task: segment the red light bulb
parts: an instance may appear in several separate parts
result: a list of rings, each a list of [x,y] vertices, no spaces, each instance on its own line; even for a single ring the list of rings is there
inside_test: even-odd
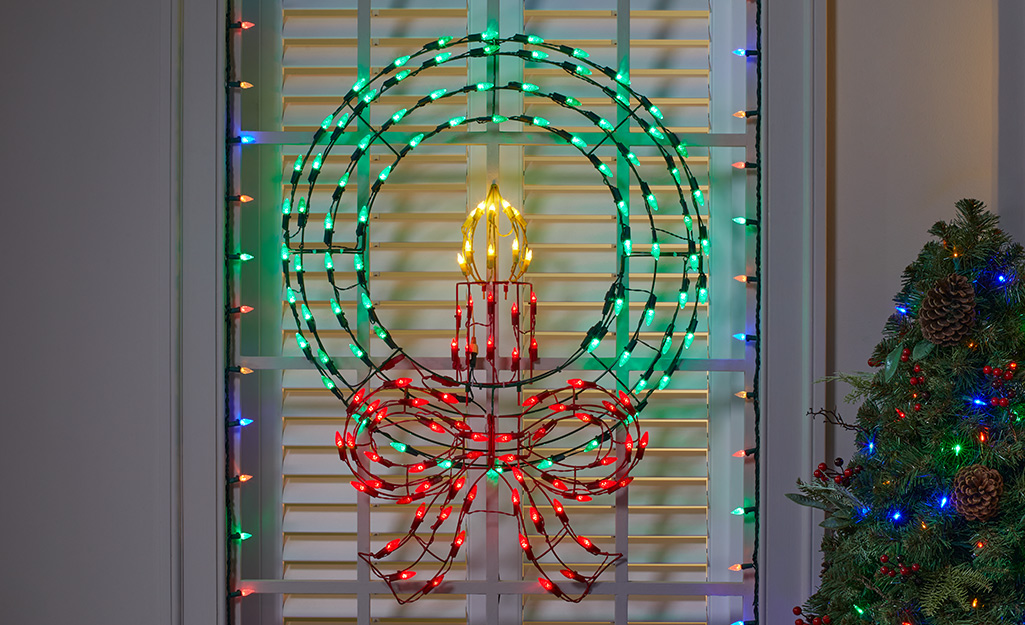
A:
[[[245,314],[250,312],[254,310],[254,308],[250,306],[246,305],[243,305],[239,307],[239,311],[241,314]]]
[[[399,578],[403,580],[409,579],[415,576],[417,572],[409,570],[399,572]]]
[[[247,30],[255,26],[255,24],[251,22],[247,21],[242,21],[240,24],[240,28],[243,30]]]
[[[395,539],[388,542],[385,546],[385,551],[389,553],[397,549],[401,544],[401,539]]]

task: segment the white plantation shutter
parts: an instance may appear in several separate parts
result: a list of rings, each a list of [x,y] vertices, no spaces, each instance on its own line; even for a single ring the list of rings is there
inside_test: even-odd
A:
[[[745,388],[745,346],[730,336],[746,330],[748,292],[732,276],[746,273],[747,233],[730,220],[746,213],[746,176],[729,165],[744,158],[745,124],[731,113],[745,109],[745,61],[728,53],[745,42],[746,6],[741,0],[702,2],[631,2],[628,20],[614,1],[574,2],[415,2],[386,1],[248,0],[242,15],[258,14],[259,50],[243,42],[243,68],[262,81],[242,98],[243,124],[259,141],[243,153],[243,183],[258,190],[257,209],[241,216],[241,241],[258,256],[241,281],[242,300],[260,305],[242,320],[241,355],[259,374],[243,379],[242,412],[259,418],[242,434],[241,468],[259,477],[242,491],[240,521],[254,535],[239,555],[243,577],[261,593],[243,603],[243,621],[300,625],[347,623],[619,623],[731,623],[743,618],[751,587],[726,567],[750,559],[750,524],[729,511],[745,504],[744,461],[730,455],[745,446],[746,406],[734,393]],[[345,410],[301,356],[280,278],[280,204],[288,189],[286,173],[323,119],[335,109],[362,69],[369,73],[443,35],[482,31],[495,22],[503,36],[522,31],[589,51],[594,62],[617,68],[627,42],[631,83],[663,111],[668,127],[691,144],[688,161],[704,190],[711,238],[710,302],[700,309],[699,332],[671,386],[653,396],[640,421],[652,440],[628,490],[567,506],[575,529],[609,550],[627,554],[581,604],[569,604],[534,588],[522,594],[434,594],[402,607],[366,571],[357,555],[405,533],[412,511],[406,506],[360,501],[333,443]],[[523,280],[533,283],[539,299],[537,336],[543,360],[573,352],[597,317],[616,268],[616,221],[607,190],[590,164],[575,152],[506,122],[490,147],[482,125],[451,131],[405,158],[383,187],[370,221],[370,284],[376,308],[397,342],[412,354],[448,357],[459,271],[455,261],[467,209],[482,200],[494,174],[504,196],[525,215],[535,260]],[[482,514],[472,516],[464,560],[458,561],[445,581],[498,579],[536,585],[537,576],[503,520],[490,530]],[[374,126],[437,87],[455,88],[486,77],[483,59],[432,70],[377,99],[369,111]],[[496,84],[521,79],[566,93],[607,119],[617,119],[616,107],[598,91],[570,78],[559,68],[501,59]],[[498,96],[500,113],[540,116],[569,131],[592,132],[586,120],[546,100],[503,91]],[[352,179],[335,225],[336,243],[352,242],[356,198],[393,158],[385,145],[373,144],[369,169]],[[485,100],[474,95],[442,100],[403,120],[402,132],[424,132],[452,116],[484,114]],[[324,208],[352,148],[338,147],[327,160],[314,199],[306,240],[318,241]],[[683,262],[659,266],[657,321],[640,338],[657,344],[676,301]],[[630,128],[643,175],[655,193],[673,201],[664,164],[637,126]],[[307,259],[306,284],[315,317],[331,321],[324,267]],[[348,356],[348,336],[323,322],[319,333],[332,355]],[[611,359],[628,340],[613,327],[595,355]],[[596,374],[584,357],[549,384]],[[651,260],[631,259],[629,281],[647,285]],[[683,233],[683,218],[668,210],[654,216],[657,227]],[[350,256],[335,256],[339,285],[354,282]],[[648,220],[636,185],[630,197],[638,230]],[[339,298],[350,320],[357,323],[355,289]],[[594,152],[615,171],[619,154],[611,144]],[[383,341],[366,339],[375,359],[390,353]],[[662,238],[662,254],[686,250],[686,245]],[[351,146],[363,135],[355,131],[338,142]],[[628,304],[636,319],[644,300]],[[360,322],[357,333],[367,338],[370,327]]]

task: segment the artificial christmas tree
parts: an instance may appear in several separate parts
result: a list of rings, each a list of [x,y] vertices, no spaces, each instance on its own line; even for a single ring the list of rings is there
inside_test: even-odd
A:
[[[997,218],[975,200],[961,200],[954,221],[937,223],[929,232],[939,239],[926,244],[917,258],[904,272],[903,287],[895,298],[897,311],[887,322],[869,364],[880,369],[872,373],[839,376],[854,387],[851,398],[862,399],[855,424],[833,421],[857,431],[857,450],[848,464],[837,458],[836,469],[820,464],[811,482],[798,481],[800,493],[789,496],[796,502],[826,510],[823,571],[819,589],[803,607],[795,607],[796,624],[981,625],[1025,622],[1025,421],[1025,260],[1025,250],[997,228]]]

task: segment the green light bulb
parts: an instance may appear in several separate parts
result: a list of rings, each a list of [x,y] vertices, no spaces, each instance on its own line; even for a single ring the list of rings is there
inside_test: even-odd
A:
[[[604,130],[610,132],[614,130],[613,125],[608,121],[601,117],[598,122],[598,126]]]
[[[692,230],[692,219],[690,215],[685,213],[684,218],[685,225],[688,230]]]
[[[354,344],[349,343],[350,350],[355,357],[362,359],[365,353],[358,347]]]
[[[333,219],[331,213],[326,213],[324,221],[324,228],[327,232],[333,230]]]
[[[588,144],[579,137],[575,135],[571,135],[571,143],[581,149],[586,149]]]
[[[307,305],[304,302],[301,306],[302,315],[305,321],[310,321],[313,317],[311,312]]]
[[[746,513],[744,507],[738,507],[731,511],[731,515],[742,516]]]
[[[628,217],[628,208],[625,201],[621,200],[617,203],[617,207],[619,211],[624,217]]]
[[[620,297],[615,300],[613,310],[615,316],[618,316],[622,310],[624,306],[624,299]]]
[[[679,307],[684,308],[688,302],[689,296],[687,291],[682,291],[682,289],[679,293]]]
[[[337,315],[342,312],[340,305],[335,299],[331,299],[330,302],[333,314]]]
[[[953,451],[955,452],[955,455],[959,455],[961,451],[961,446],[962,445],[958,444],[953,447]]]
[[[303,197],[301,197],[298,203],[298,208],[297,206],[298,213],[303,214],[307,214],[307,208],[306,199]]]
[[[589,57],[589,53],[582,49],[574,48],[572,52],[572,56],[579,58],[585,58]]]
[[[368,310],[372,308],[373,304],[371,299],[366,292],[361,292],[361,301],[364,308]]]
[[[297,299],[296,295],[293,289],[292,290],[289,286],[286,290],[286,301],[290,304],[296,303]]]
[[[630,103],[629,99],[626,95],[621,93],[616,93],[616,100],[623,104],[625,107],[629,107]]]
[[[243,541],[248,539],[252,536],[250,533],[244,532],[239,532],[239,539]]]
[[[744,216],[733,217],[733,222],[739,225],[746,225],[747,221],[747,220]]]
[[[484,47],[484,55],[492,55],[496,53],[500,50],[500,46],[496,45],[489,45]]]
[[[670,377],[668,374],[662,376],[657,387],[658,390],[664,390],[668,385],[670,381]]]
[[[239,260],[243,262],[246,262],[253,259],[254,257],[253,255],[246,253],[240,253],[239,256]]]
[[[452,467],[452,463],[451,461],[446,459],[438,463],[438,466],[443,469],[448,469]]]
[[[629,152],[626,156],[630,163],[634,165],[639,167],[640,165],[639,161],[637,157],[634,153],[630,152]]]
[[[545,52],[536,50],[531,52],[531,58],[537,60],[543,60],[548,58],[549,54]]]
[[[575,107],[580,106],[580,101],[575,98],[568,96],[565,99],[565,103],[570,106]]]
[[[386,181],[392,170],[392,165],[388,165],[379,173],[378,178],[382,181]]]
[[[709,253],[710,244],[709,239],[705,238],[704,238],[700,241],[702,248],[703,248],[706,255]]]
[[[406,114],[408,110],[404,108],[399,110],[392,114],[391,118],[393,123],[397,123],[401,121]]]
[[[700,206],[704,206],[704,200],[703,195],[700,189],[692,189],[692,195],[696,203]]]
[[[650,326],[654,318],[655,312],[655,308],[646,308],[644,313],[645,321],[645,325]]]
[[[492,115],[492,122],[495,123],[502,123],[508,120],[508,118],[504,116],[495,114],[496,115]]]
[[[286,198],[283,202],[281,210],[282,214],[286,216],[291,214],[291,202],[289,198]]]
[[[361,150],[366,150],[369,145],[373,139],[373,133],[369,133],[363,137],[359,142],[357,147]]]
[[[363,270],[364,266],[363,259],[361,254],[355,254],[353,257],[353,261],[354,267],[357,272]]]
[[[499,33],[489,30],[482,33],[481,38],[484,41],[491,41],[497,39]]]
[[[864,615],[864,610],[854,603],[853,606],[856,612],[860,615]]]
[[[303,260],[301,254],[294,254],[294,265],[296,273],[300,273],[304,272]]]
[[[574,71],[579,75],[587,76],[592,75],[593,72],[587,67],[581,65],[577,65]]]
[[[409,70],[403,70],[396,74],[395,78],[397,82],[400,82],[410,75],[411,71]]]
[[[444,52],[434,57],[435,62],[439,64],[443,63],[453,56],[451,52]]]
[[[332,115],[329,115],[322,121],[321,128],[325,130],[329,128],[331,124],[333,117]]]
[[[612,174],[611,169],[603,162],[599,164],[598,169],[604,176],[611,176]]]
[[[494,84],[490,82],[478,82],[476,86],[477,91],[488,91],[494,88]]]
[[[699,259],[696,254],[692,254],[689,258],[689,265],[691,271],[696,271],[699,263]]]
[[[660,120],[664,119],[663,114],[657,106],[653,105],[648,108],[649,112],[656,118]]]
[[[384,328],[380,326],[374,326],[374,330],[376,335],[382,340],[387,340],[388,336],[388,332]]]
[[[424,138],[424,133],[419,133],[410,139],[408,145],[412,148],[416,148]]]
[[[338,182],[338,187],[345,188],[349,180],[350,172],[345,172]]]
[[[407,446],[403,443],[396,441],[392,441],[388,444],[397,451],[404,454],[407,450]]]
[[[357,92],[363,89],[366,85],[368,81],[366,78],[360,78],[355,82],[351,88],[351,91]]]
[[[326,365],[330,362],[330,358],[327,353],[322,350],[323,349],[318,349],[318,359],[322,364]]]
[[[660,140],[665,139],[665,135],[655,126],[650,126],[648,129],[648,133],[654,138]]]
[[[447,89],[441,88],[430,92],[429,96],[432,100],[436,100],[441,97],[447,93]]]
[[[296,336],[296,340],[298,345],[301,350],[305,351],[310,347],[308,342],[301,333],[297,332],[295,336]]]
[[[628,362],[632,355],[630,350],[624,350],[621,354],[617,362],[618,366],[622,367]]]
[[[392,64],[396,68],[404,65],[412,58],[408,55],[405,56],[399,57],[394,60]]]
[[[698,303],[703,304],[707,303],[708,299],[708,292],[707,288],[702,288],[698,290]]]
[[[298,156],[294,166],[294,171],[296,171],[301,172],[303,168],[303,158],[300,154],[300,156]]]
[[[538,45],[544,43],[544,39],[536,35],[531,34],[526,37],[529,44]]]
[[[689,332],[685,334],[684,344],[684,348],[689,350],[694,340],[695,335],[693,332]]]
[[[318,153],[315,158],[311,167],[315,170],[319,170],[322,165],[322,154]]]
[[[621,73],[617,73],[616,77],[616,81],[622,84],[629,86],[631,83],[629,79],[625,74]]]
[[[291,257],[290,251],[287,245],[283,243],[281,249],[281,260],[286,262],[290,260],[290,255]]]
[[[555,463],[549,458],[544,460],[537,465],[539,470],[544,470],[551,467]]]
[[[660,256],[660,244],[657,242],[653,242],[651,248],[651,253],[653,258],[657,260]]]
[[[670,172],[674,179],[677,184],[681,183],[680,173],[678,168],[674,167]]]
[[[539,117],[532,117],[532,125],[540,127],[546,127],[550,125],[550,123],[547,119]]]
[[[524,92],[536,92],[541,88],[537,85],[532,83],[521,83],[521,90]]]
[[[347,125],[350,115],[348,112],[344,112],[339,119],[336,125],[337,128],[343,128]]]
[[[657,212],[659,209],[658,205],[657,200],[654,194],[647,194],[646,199],[648,204],[652,210]]]
[[[635,385],[634,390],[635,393],[643,391],[647,386],[647,380],[641,377]]]
[[[671,335],[666,335],[663,339],[661,347],[661,354],[665,356],[671,348],[673,340]]]
[[[601,342],[600,338],[594,337],[596,338],[592,338],[587,348],[587,353],[591,353],[599,346]]]
[[[689,153],[686,146],[682,143],[676,146],[676,150],[682,157],[687,158],[689,157]]]
[[[438,39],[437,44],[439,48],[444,48],[450,42],[455,38],[451,36],[446,36]]]
[[[625,256],[630,256],[632,253],[632,242],[629,238],[622,241],[623,252]]]
[[[448,124],[451,128],[457,126],[465,122],[466,118],[465,116],[459,116],[451,118],[448,122]]]
[[[585,451],[590,451],[598,447],[601,442],[596,438],[588,442],[585,448]]]
[[[361,223],[366,223],[368,220],[369,211],[368,206],[364,205],[360,210],[358,216],[358,221]]]
[[[329,377],[322,375],[322,382],[326,389],[331,390],[335,389],[335,384]]]

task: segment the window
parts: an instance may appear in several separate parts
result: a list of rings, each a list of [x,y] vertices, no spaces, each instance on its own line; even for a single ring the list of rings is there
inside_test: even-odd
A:
[[[731,219],[746,212],[749,180],[730,164],[745,160],[745,122],[732,114],[746,105],[746,64],[729,51],[746,38],[747,8],[745,2],[677,2],[671,11],[654,2],[594,2],[586,9],[567,9],[554,2],[419,2],[412,9],[399,2],[328,3],[304,1],[253,0],[242,3],[242,16],[258,24],[241,45],[240,78],[256,84],[241,95],[242,128],[257,141],[243,149],[240,188],[254,190],[256,208],[239,217],[239,241],[258,258],[240,271],[241,300],[257,307],[239,323],[240,362],[258,371],[242,380],[240,406],[255,424],[239,433],[238,469],[257,477],[239,493],[239,524],[255,538],[243,543],[239,557],[240,575],[259,593],[242,603],[243,621],[297,625],[316,623],[727,623],[741,620],[750,601],[750,578],[727,568],[750,558],[751,525],[730,512],[745,505],[745,461],[733,457],[750,429],[741,392],[752,369],[743,341],[749,304],[745,285],[732,278],[748,274],[749,235]],[[595,63],[629,70],[632,86],[660,108],[670,128],[689,143],[689,163],[706,194],[711,240],[708,305],[699,307],[700,328],[679,373],[650,402],[640,421],[652,440],[629,488],[573,506],[574,529],[626,557],[603,576],[591,596],[574,606],[541,590],[505,516],[471,514],[465,557],[446,579],[449,588],[400,607],[356,554],[378,548],[408,525],[410,510],[356,495],[333,441],[345,411],[298,349],[290,309],[282,303],[280,208],[290,181],[282,175],[308,146],[313,132],[355,80],[441,36],[483,31],[491,25],[504,36],[523,31],[588,51]],[[617,271],[617,219],[609,209],[608,192],[590,165],[571,150],[514,121],[489,134],[482,126],[444,132],[440,140],[408,157],[382,188],[369,229],[369,277],[376,309],[404,348],[419,355],[443,357],[449,354],[461,223],[495,179],[506,199],[525,214],[536,259],[527,276],[540,298],[537,336],[542,358],[574,351],[603,305],[608,284]],[[369,122],[376,125],[431,91],[489,79],[484,58],[443,67],[373,102]],[[502,59],[494,70],[495,84],[526,81],[579,96],[582,105],[611,120],[619,114],[613,102],[548,65]],[[495,99],[500,114],[537,116],[574,132],[586,132],[584,121],[552,103],[505,91]],[[440,104],[402,126],[403,138],[452,117],[483,114],[489,103],[475,94]],[[667,173],[635,124],[626,135],[655,194],[668,190]],[[329,319],[331,313],[322,260],[306,263],[312,313]],[[677,306],[682,262],[662,268],[654,288],[660,312]],[[370,163],[352,179],[357,199],[392,159],[387,147],[372,145]],[[370,325],[359,315],[356,289],[339,299],[377,359],[387,354],[384,342],[370,339]],[[612,360],[628,343],[626,326],[612,331],[596,356]],[[652,262],[630,260],[629,281],[650,282]],[[341,331],[322,331],[333,354],[343,354],[349,342]],[[614,172],[624,160],[610,144],[594,151]],[[682,230],[682,214],[657,213],[657,228]],[[337,239],[357,217],[357,201],[340,211]],[[584,358],[557,379],[594,374]],[[488,487],[485,506],[505,505],[507,492]],[[664,329],[657,320],[641,339],[657,342]],[[644,365],[628,364],[630,387],[636,385]],[[331,184],[314,192],[328,197],[340,171],[323,174]],[[684,251],[686,246],[670,242],[661,245],[663,255]],[[627,314],[642,315],[645,301],[629,301]],[[364,134],[353,131],[339,142],[354,147]],[[644,206],[639,187],[630,189],[630,204]],[[642,225],[648,217],[633,209],[629,223]]]

